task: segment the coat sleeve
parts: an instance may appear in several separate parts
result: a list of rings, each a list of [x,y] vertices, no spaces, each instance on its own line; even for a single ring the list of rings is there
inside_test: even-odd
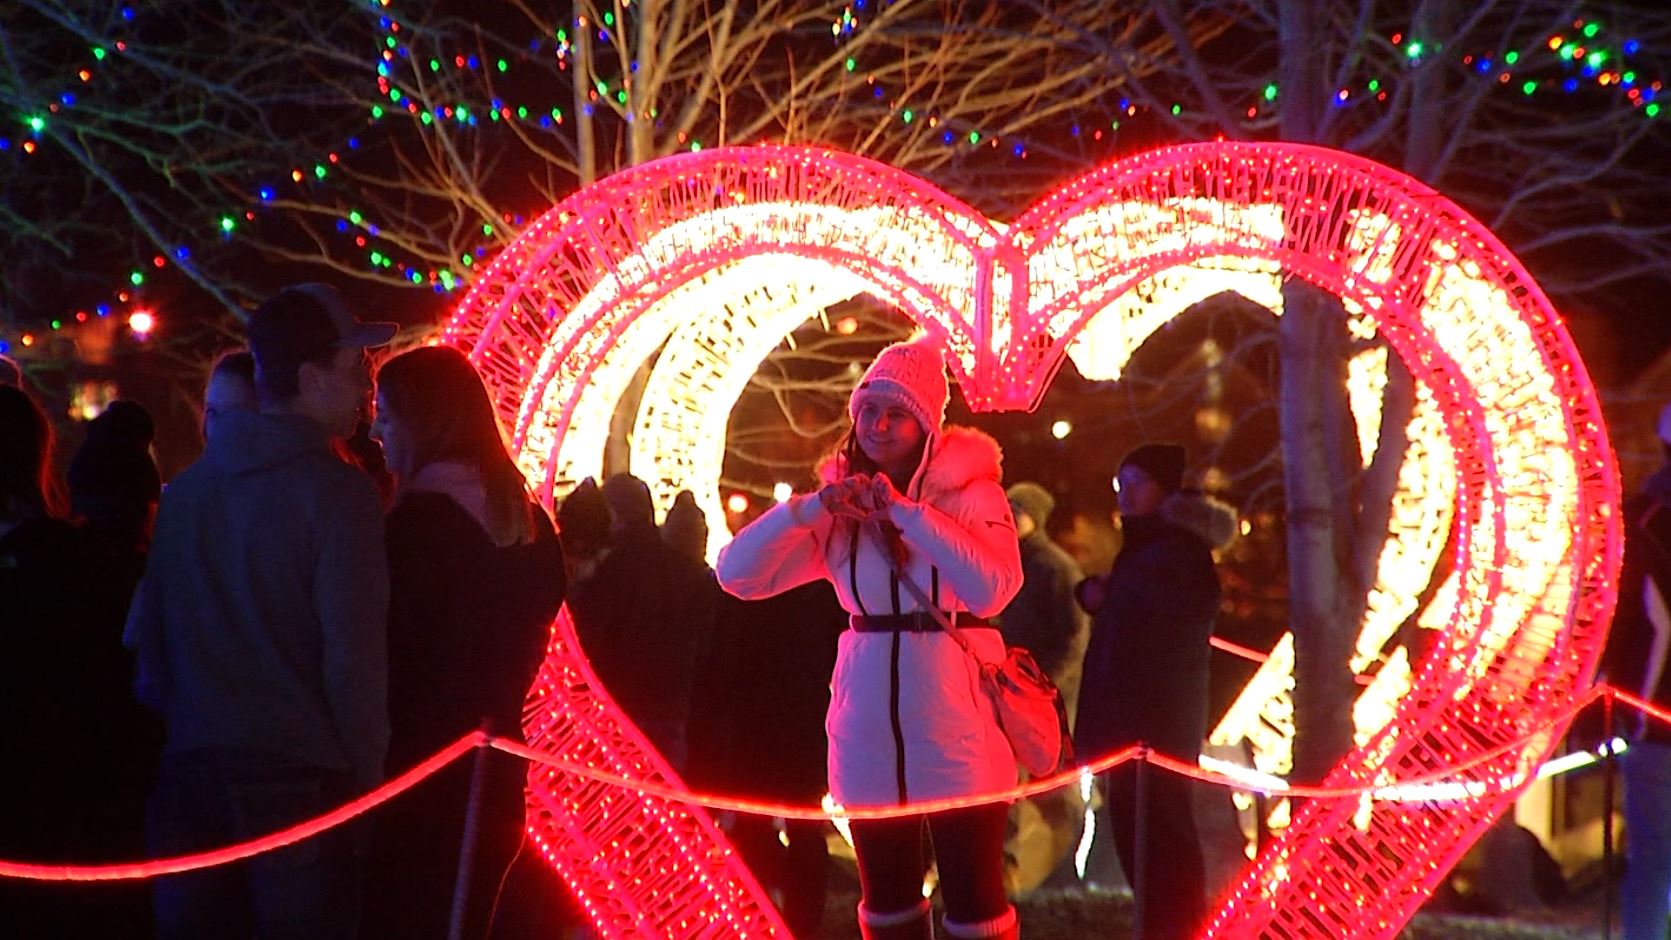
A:
[[[743,599],[757,599],[775,595],[826,576],[822,549],[834,519],[814,493],[805,493],[779,504],[742,529],[719,553],[715,570],[718,582],[726,592]]]
[[[1023,578],[1014,521],[1004,491],[995,481],[978,480],[961,491],[953,515],[927,503],[898,499],[890,506],[889,517],[899,529],[908,548],[924,553],[939,570],[944,581],[976,617],[997,616],[1019,590]]]
[[[369,788],[381,781],[390,735],[388,711],[387,628],[389,585],[384,523],[380,501],[367,478],[337,501],[336,512],[322,527],[324,536],[315,571],[313,603],[321,624],[326,699],[341,742],[349,758],[357,784]]]

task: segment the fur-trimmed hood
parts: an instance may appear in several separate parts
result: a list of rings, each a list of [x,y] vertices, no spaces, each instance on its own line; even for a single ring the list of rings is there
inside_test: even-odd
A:
[[[996,440],[982,431],[962,426],[947,426],[931,437],[925,446],[924,465],[918,468],[905,495],[914,499],[931,501],[958,491],[979,480],[1001,481],[1002,449]],[[838,451],[821,462],[818,468],[818,480],[827,484],[847,475],[845,456]]]
[[[1233,507],[1197,490],[1181,490],[1172,495],[1162,504],[1159,513],[1163,519],[1190,531],[1200,537],[1213,551],[1222,551],[1234,542],[1239,533],[1239,515]]]

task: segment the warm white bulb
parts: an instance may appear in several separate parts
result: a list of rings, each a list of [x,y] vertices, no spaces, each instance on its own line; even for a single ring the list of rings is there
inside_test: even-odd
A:
[[[1058,440],[1065,439],[1068,435],[1072,433],[1073,426],[1069,421],[1063,420],[1056,420],[1051,427],[1051,433],[1054,438]]]
[[[793,488],[789,483],[780,481],[775,484],[773,488],[773,497],[775,501],[780,503],[785,502],[793,495]]]

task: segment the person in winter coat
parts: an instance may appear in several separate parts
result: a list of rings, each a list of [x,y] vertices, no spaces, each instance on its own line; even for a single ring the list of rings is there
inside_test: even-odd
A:
[[[1638,495],[1627,503],[1624,563],[1620,578],[1619,603],[1607,643],[1606,670],[1609,682],[1662,708],[1671,708],[1671,514],[1671,404],[1660,415],[1657,430],[1667,462],[1644,483]],[[1625,787],[1624,798],[1628,860],[1621,888],[1622,936],[1627,940],[1665,940],[1671,909],[1671,727],[1665,721],[1640,715],[1628,749],[1620,758]]]
[[[655,523],[653,499],[645,482],[628,474],[614,474],[599,487],[611,519],[610,547],[590,577],[575,584],[568,602],[578,640],[601,684],[678,774],[685,773],[688,755],[688,725],[697,665],[707,653],[719,592],[705,563],[683,554],[664,540]]]
[[[1059,689],[1070,723],[1076,711],[1083,656],[1089,628],[1088,618],[1077,602],[1074,589],[1085,578],[1077,563],[1050,539],[1045,529],[1056,501],[1049,492],[1035,483],[1021,481],[1006,491],[1016,522],[1024,580],[1020,590],[998,619],[1006,644],[1026,648]]]
[[[165,719],[166,741],[147,826],[151,853],[162,856],[206,850],[272,832],[327,811],[382,782],[388,735],[386,684],[387,573],[382,505],[369,480],[334,456],[330,439],[351,434],[370,397],[366,349],[391,340],[397,325],[358,322],[336,290],[317,284],[285,288],[252,314],[247,332],[256,365],[261,412],[228,415],[217,425],[201,458],[174,479],[162,497],[146,571],[128,618],[125,640],[138,657],[137,690]],[[351,938],[358,926],[363,858],[359,831],[345,826],[252,860],[158,879],[155,892],[159,937]]]
[[[1162,510],[1180,491],[1186,461],[1182,446],[1146,443],[1125,456],[1116,475],[1124,544],[1108,576],[1081,585],[1080,598],[1095,619],[1086,653],[1074,739],[1076,753],[1086,762],[1139,742],[1188,764],[1196,764],[1207,729],[1207,704],[1211,631],[1221,598],[1210,545],[1192,530],[1169,520]],[[1128,762],[1110,771],[1104,784],[1120,863],[1138,896],[1139,936],[1146,939],[1193,936],[1205,913],[1204,863],[1195,825],[1188,779]],[[1135,842],[1137,773],[1147,773],[1145,857],[1138,859]]]
[[[990,793],[1015,784],[1016,761],[979,680],[979,665],[945,632],[901,580],[908,577],[961,629],[982,661],[1001,661],[1006,654],[1000,633],[986,621],[1004,608],[1022,583],[1013,519],[999,481],[1001,453],[995,441],[973,430],[943,427],[948,388],[941,352],[924,338],[884,348],[863,376],[848,404],[854,425],[837,454],[822,469],[823,488],[778,504],[741,532],[720,554],[717,571],[722,587],[741,598],[764,598],[821,578],[832,581],[851,626],[840,638],[827,722],[830,791],[838,804],[873,807]],[[990,804],[938,813],[851,824],[861,880],[860,927],[868,940],[913,940],[933,936],[929,902],[921,892],[927,861],[923,839],[925,824],[938,862],[947,933],[954,937],[1018,937],[1016,915],[1005,895],[1002,851],[1008,807]]]
[[[143,856],[143,805],[161,736],[130,691],[131,659],[120,640],[134,564],[89,530],[66,521],[52,466],[54,435],[49,417],[27,391],[0,384],[0,767],[0,805],[11,808],[0,828],[0,857],[42,863],[73,863]],[[65,884],[0,878],[0,937],[60,938],[149,936],[149,888],[141,882],[122,883],[88,894]]]
[[[466,356],[449,346],[414,349],[386,362],[378,372],[373,433],[397,482],[396,501],[385,522],[390,579],[389,646],[390,773],[397,775],[484,724],[492,734],[520,740],[523,703],[539,669],[565,589],[564,556],[546,511],[529,497],[524,478],[507,452],[486,391]],[[377,816],[365,935],[413,938],[446,936],[470,786],[471,762],[457,761]],[[504,754],[490,753],[481,798],[475,874],[466,903],[463,937],[485,938],[499,881],[522,843],[526,765]]]

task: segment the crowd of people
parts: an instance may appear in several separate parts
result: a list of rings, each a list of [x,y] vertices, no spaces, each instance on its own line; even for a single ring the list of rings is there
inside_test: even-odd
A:
[[[812,485],[743,528],[709,569],[707,524],[690,493],[680,493],[658,528],[650,487],[626,473],[583,483],[561,502],[555,527],[509,457],[480,377],[456,349],[428,346],[385,358],[372,380],[372,352],[394,338],[394,324],[360,322],[333,288],[310,283],[282,290],[249,317],[246,346],[215,361],[203,393],[202,456],[163,487],[149,450],[155,428],[139,404],[118,400],[92,422],[62,484],[53,475],[53,425],[17,377],[0,385],[0,576],[16,655],[5,659],[6,746],[29,758],[4,778],[10,805],[39,808],[0,835],[5,856],[46,861],[174,856],[248,840],[320,814],[377,786],[475,728],[514,737],[557,610],[566,601],[595,677],[676,772],[696,786],[789,803],[880,805],[1006,789],[1016,781],[1015,759],[977,682],[978,660],[1017,644],[1032,649],[1074,708],[1104,682],[1085,592],[1119,590],[1119,569],[1101,589],[1043,534],[1054,501],[1033,483],[1001,489],[1000,448],[983,433],[943,424],[949,390],[940,350],[921,340],[884,349],[851,396],[853,428]],[[553,924],[519,895],[524,767],[498,753],[487,758],[475,879],[455,912],[453,886],[470,783],[470,763],[458,761],[371,817],[243,862],[75,893],[50,883],[0,882],[9,932],[27,936],[254,937],[442,936],[457,915],[467,936],[511,936]],[[1007,937],[1019,932],[1004,886],[1005,805],[852,825],[864,896],[859,917],[867,937],[916,937],[932,931],[922,877],[935,864],[950,936]],[[796,936],[817,937],[824,914],[829,864],[825,825],[736,815],[724,821],[742,856],[778,900]],[[907,581],[972,637],[974,658],[948,641]],[[1122,706],[1095,699],[1101,722]]]
[[[217,360],[204,393],[202,457],[163,487],[150,454],[152,421],[136,403],[117,401],[90,423],[63,485],[54,477],[52,424],[19,379],[0,385],[0,586],[12,654],[2,658],[8,808],[0,849],[6,858],[75,862],[169,856],[213,849],[270,833],[342,805],[475,729],[518,737],[523,703],[567,590],[567,567],[555,528],[508,456],[483,383],[461,352],[424,347],[388,358],[377,372],[375,421],[368,351],[393,339],[396,325],[358,322],[333,288],[305,284],[279,292],[249,317],[247,347]],[[455,915],[469,937],[525,935],[516,893],[499,890],[522,848],[523,764],[487,751],[475,880],[455,912],[453,894],[472,767],[459,761],[374,815],[251,859],[152,880],[87,886],[0,880],[0,935],[38,937],[445,937]]]

